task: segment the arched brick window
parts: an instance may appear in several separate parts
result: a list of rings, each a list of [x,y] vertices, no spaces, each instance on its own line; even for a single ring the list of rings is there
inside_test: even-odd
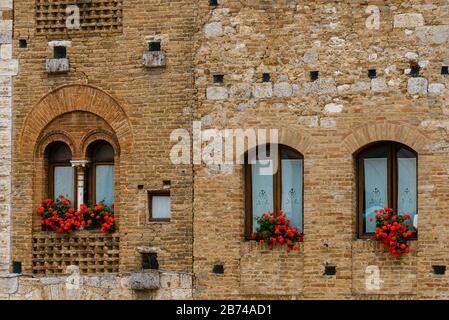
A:
[[[304,170],[303,157],[299,152],[285,145],[263,145],[246,153],[245,176],[245,200],[246,222],[246,236],[249,237],[253,231],[257,229],[256,217],[265,213],[278,212],[282,209],[293,225],[303,231],[303,174]],[[263,160],[265,155],[268,160]],[[262,153],[262,158],[258,156]]]
[[[46,154],[48,161],[48,177],[49,184],[48,189],[49,193],[47,197],[55,199],[61,195],[69,199],[73,205],[76,201],[75,182],[75,169],[71,166],[72,154],[70,148],[63,142],[53,142],[46,148]]]
[[[110,205],[114,203],[115,180],[114,179],[114,148],[107,142],[103,140],[93,142],[89,147],[89,156],[91,160],[91,164],[88,176],[89,183],[88,186],[88,199],[94,203],[104,202],[105,204]]]
[[[402,144],[395,142],[378,142],[369,145],[357,153],[357,167],[358,213],[359,237],[365,237],[374,233],[376,226],[375,215],[374,211],[380,209],[387,207],[392,208],[400,215],[407,214],[412,217],[412,221],[417,212],[417,153],[410,148]],[[374,221],[370,221],[372,217]]]

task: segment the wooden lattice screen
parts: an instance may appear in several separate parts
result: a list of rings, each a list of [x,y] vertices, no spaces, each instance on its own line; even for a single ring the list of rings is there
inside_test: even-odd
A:
[[[36,30],[38,34],[54,34],[76,32],[120,32],[122,29],[122,0],[36,0],[35,16],[36,22]],[[66,26],[67,18],[71,16],[72,11],[66,12],[67,7],[75,5],[79,8],[79,22],[80,28],[71,29]]]
[[[41,233],[33,236],[33,256],[32,260],[33,268],[33,273],[37,275],[59,275],[66,274],[67,266],[74,265],[78,266],[81,274],[94,274],[117,273],[119,270],[119,234],[105,235],[101,233],[83,231],[70,236],[51,233]]]

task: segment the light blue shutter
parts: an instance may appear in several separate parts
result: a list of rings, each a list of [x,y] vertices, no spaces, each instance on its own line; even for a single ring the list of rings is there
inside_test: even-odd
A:
[[[96,187],[95,191],[96,197],[95,201],[98,203],[103,201],[105,205],[110,205],[114,203],[114,165],[96,165]]]
[[[269,175],[266,174],[267,168],[270,166],[266,163],[271,162],[272,161],[263,161],[263,163],[257,162],[251,166],[252,170],[252,205],[253,231],[257,230],[258,224],[256,218],[257,216],[261,216],[264,213],[269,213],[273,212],[274,208],[273,201],[273,174]]]
[[[152,218],[157,219],[169,219],[171,214],[171,200],[170,196],[153,196],[152,199]]]
[[[291,225],[302,230],[303,190],[303,160],[299,159],[292,160],[284,159],[281,162],[281,184],[282,191],[281,208],[285,213],[286,217],[291,220]]]
[[[371,158],[369,159],[364,159],[365,194],[365,211],[364,213],[367,233],[374,233],[376,227],[375,210],[383,209],[388,207],[388,162],[387,158]],[[370,218],[374,218],[371,223]]]
[[[416,158],[398,158],[398,214],[402,215],[407,214],[411,216],[411,218],[408,222],[413,223],[413,219],[417,212],[417,202],[416,204],[417,194],[416,186],[417,182],[416,171]]]
[[[71,201],[71,204],[74,205],[74,169],[70,166],[55,166],[54,169],[54,199],[55,199],[62,195]]]

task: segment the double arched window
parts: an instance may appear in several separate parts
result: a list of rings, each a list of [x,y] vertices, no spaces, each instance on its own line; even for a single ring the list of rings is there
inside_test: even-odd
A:
[[[417,213],[417,153],[410,148],[402,144],[394,142],[379,142],[370,145],[363,149],[357,154],[358,192],[359,235],[364,236],[374,233],[376,226],[374,210],[382,209],[387,207],[392,208],[400,215],[407,214],[411,216],[412,220]]]
[[[270,160],[263,160],[250,156],[253,152],[248,152],[246,156],[245,174],[246,202],[246,234],[248,238],[253,231],[257,229],[257,224],[256,217],[260,216],[264,213],[278,212],[283,210],[293,226],[303,229],[303,156],[297,151],[285,145],[266,145],[256,147],[254,155],[257,155],[264,147],[267,151],[262,153]],[[273,155],[270,154],[270,149],[275,150]]]
[[[82,203],[97,203],[102,202],[108,205],[114,204],[115,179],[114,160],[115,153],[111,144],[103,140],[97,140],[89,145],[87,149],[87,160],[83,161],[73,161],[70,147],[63,142],[52,142],[46,149],[46,157],[48,161],[48,197],[54,199],[62,195],[70,200],[73,206]]]

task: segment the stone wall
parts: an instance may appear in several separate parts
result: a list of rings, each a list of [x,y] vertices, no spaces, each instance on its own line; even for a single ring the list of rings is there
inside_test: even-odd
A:
[[[12,58],[12,41],[13,19],[13,5],[12,0],[1,0],[0,3],[0,278],[2,273],[7,272],[9,267],[11,254],[11,155],[12,151],[11,138],[12,123],[11,118],[12,111],[13,77],[18,73],[18,61]]]
[[[291,284],[297,289],[296,298],[367,299],[445,297],[448,288],[446,276],[436,276],[431,269],[433,264],[447,265],[448,221],[443,215],[447,206],[448,156],[447,118],[449,77],[442,74],[442,67],[449,64],[447,47],[449,35],[448,3],[444,1],[397,1],[365,3],[350,1],[246,1],[222,0],[215,9],[202,2],[199,7],[198,30],[196,35],[195,84],[198,94],[196,120],[201,121],[203,128],[279,129],[279,142],[294,148],[304,155],[304,223],[305,241],[300,263],[297,254],[284,255],[273,259],[272,255],[261,255],[257,246],[250,245],[244,238],[244,173],[240,165],[218,171],[203,165],[195,165],[194,232],[195,273],[198,277],[198,287],[195,291],[195,298],[212,298],[292,297]],[[355,153],[370,142],[389,140],[406,144],[418,153],[418,204],[420,216],[419,240],[412,243],[414,249],[409,256],[399,261],[393,260],[370,240],[359,239],[357,233]],[[366,285],[372,267],[379,272],[381,286],[374,290]],[[217,261],[224,265],[225,275],[215,275],[211,271]],[[335,266],[337,271],[335,276],[324,276],[325,265]],[[224,83],[214,83],[213,74],[224,74]],[[318,81],[311,81],[310,71],[319,71]],[[420,75],[412,76],[414,65],[420,65]],[[377,77],[370,79],[369,69],[376,69]],[[269,82],[262,82],[264,72],[270,74]],[[287,283],[283,288],[276,287],[280,283]]]
[[[192,289],[193,279],[191,274],[187,274],[171,272],[156,272],[151,279],[152,289],[144,289],[134,290],[130,283],[130,279],[135,280],[137,276],[141,281],[144,274],[127,274],[113,275],[81,276],[74,274],[67,276],[41,277],[35,277],[23,276],[19,278],[11,278],[8,284],[9,294],[0,294],[0,299],[13,300],[137,300],[141,299],[150,300],[175,300],[179,299],[186,300],[192,299]],[[6,288],[6,283],[2,283],[4,286],[0,288],[3,293]]]

